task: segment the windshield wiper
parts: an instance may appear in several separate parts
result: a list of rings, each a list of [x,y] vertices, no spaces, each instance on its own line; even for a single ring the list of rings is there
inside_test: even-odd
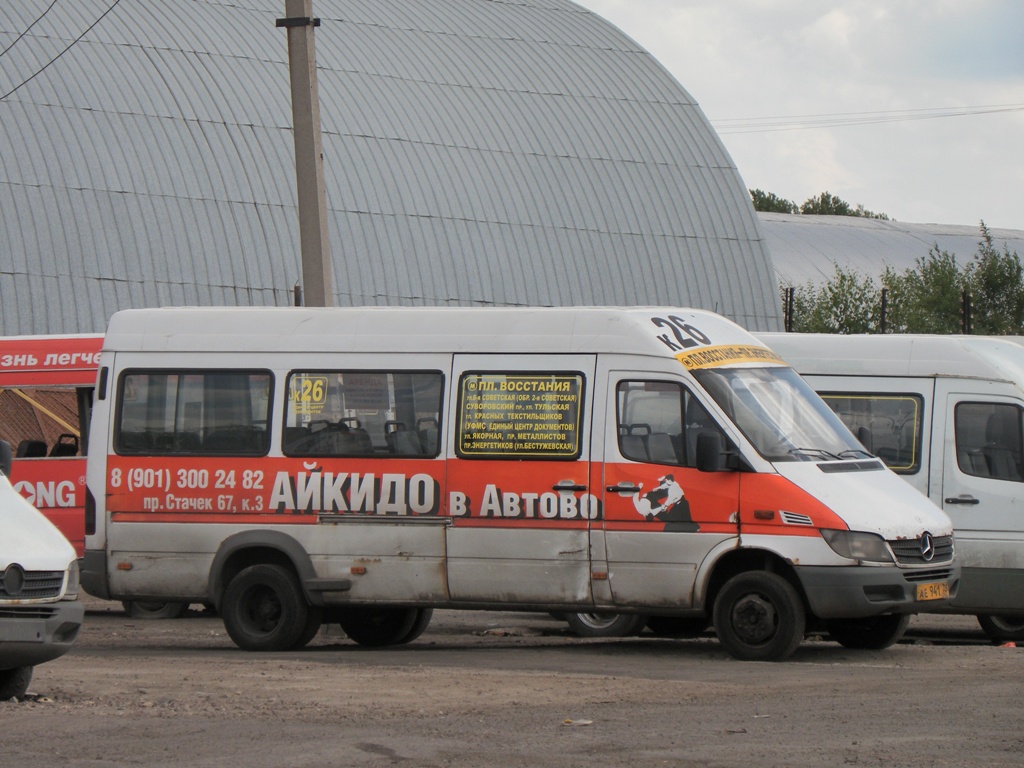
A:
[[[863,449],[848,449],[837,454],[837,457],[842,459],[863,457],[868,458],[875,458],[875,456],[869,452]]]
[[[797,447],[789,450],[788,454],[803,454],[809,456],[815,456],[829,460],[841,460],[841,456],[819,448],[805,448]]]

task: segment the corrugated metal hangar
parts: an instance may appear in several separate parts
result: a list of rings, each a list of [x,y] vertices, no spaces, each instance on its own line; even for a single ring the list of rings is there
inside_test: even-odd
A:
[[[695,101],[652,56],[604,19],[566,0],[315,0],[316,45],[336,305],[535,305],[638,304],[690,305],[716,310],[755,330],[777,329],[782,325],[775,278],[760,225],[734,164]],[[289,305],[300,275],[286,34],[274,24],[285,12],[281,0],[24,0],[0,5],[0,334],[100,332],[115,309],[166,305]]]
[[[955,255],[959,265],[965,265],[972,260],[982,239],[980,226],[921,224],[845,216],[826,216],[759,213],[779,283],[784,286],[822,285],[834,277],[836,265],[879,281],[887,265],[899,272],[914,268],[918,259],[925,259],[933,248]],[[994,247],[1001,252],[1006,249],[1019,255],[1024,254],[1024,231],[1004,229],[989,229]]]

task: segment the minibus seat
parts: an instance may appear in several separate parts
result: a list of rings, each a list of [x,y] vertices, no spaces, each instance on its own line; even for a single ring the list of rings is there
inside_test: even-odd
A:
[[[421,447],[424,454],[429,455],[436,455],[438,450],[439,427],[437,419],[430,417],[417,419],[416,425]]]
[[[203,440],[203,450],[211,453],[228,454],[251,454],[262,450],[265,442],[265,433],[243,426],[235,426],[216,429],[208,433]]]
[[[1020,446],[1019,421],[1007,419],[994,413],[989,415],[986,424],[986,444],[983,452],[992,477],[1000,480],[1022,481],[1022,477],[1014,446]]]
[[[284,427],[282,435],[282,451],[286,453],[308,453],[311,443],[309,430],[305,427]]]
[[[635,461],[646,462],[649,458],[643,436],[626,432],[619,437],[621,451],[624,457]]]
[[[76,456],[79,451],[79,439],[77,435],[69,433],[63,433],[58,436],[57,442],[50,448],[49,457],[67,457]]]
[[[652,433],[646,437],[647,446],[647,450],[650,461],[658,463],[673,464],[677,464],[679,460],[670,434],[665,433]]]
[[[34,458],[45,457],[47,452],[45,441],[27,439],[19,442],[15,454],[15,458]]]
[[[422,453],[419,437],[418,433],[408,429],[407,425],[403,422],[397,421],[386,421],[385,426],[385,440],[389,453],[399,455],[417,455]]]

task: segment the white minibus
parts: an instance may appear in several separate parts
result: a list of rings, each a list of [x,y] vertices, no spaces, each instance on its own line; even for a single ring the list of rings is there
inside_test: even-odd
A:
[[[870,450],[915,488],[941,506],[953,520],[963,576],[959,592],[944,611],[977,615],[982,628],[995,641],[1024,640],[1024,377],[1024,348],[1016,338],[975,336],[764,334],[759,336],[799,371]]]
[[[736,658],[775,660],[791,655],[810,626],[823,622],[838,641],[854,647],[885,647],[901,634],[911,613],[940,608],[957,593],[960,574],[949,517],[870,456],[814,392],[765,345],[727,319],[705,311],[657,308],[370,308],[323,309],[173,308],[117,312],[104,339],[90,436],[83,587],[107,599],[213,603],[236,645],[249,650],[281,650],[306,645],[324,621],[335,622],[358,644],[389,645],[410,642],[425,629],[433,608],[621,613],[678,622],[711,621],[724,648]]]

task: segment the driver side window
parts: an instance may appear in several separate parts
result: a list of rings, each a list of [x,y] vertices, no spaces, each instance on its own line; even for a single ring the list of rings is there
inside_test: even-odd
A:
[[[722,434],[721,430],[701,403],[683,386],[675,382],[628,380],[619,382],[617,389],[617,428],[619,452],[625,458],[637,462],[661,464],[694,468],[696,464],[696,447],[698,434],[710,431]]]

